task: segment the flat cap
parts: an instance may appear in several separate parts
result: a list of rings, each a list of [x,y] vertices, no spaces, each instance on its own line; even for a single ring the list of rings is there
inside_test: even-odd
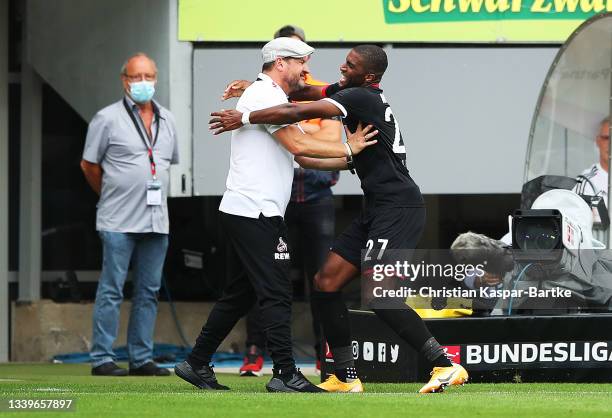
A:
[[[284,57],[300,58],[308,56],[314,52],[314,48],[299,40],[293,38],[283,37],[278,37],[265,44],[262,50],[263,63],[273,62],[277,58],[286,58]]]

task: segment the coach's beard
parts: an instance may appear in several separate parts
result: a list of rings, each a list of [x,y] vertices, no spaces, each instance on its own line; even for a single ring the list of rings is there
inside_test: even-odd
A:
[[[293,93],[301,90],[305,88],[306,85],[303,78],[300,76],[295,79],[292,79],[288,81],[288,86],[290,90],[289,94],[290,93]]]

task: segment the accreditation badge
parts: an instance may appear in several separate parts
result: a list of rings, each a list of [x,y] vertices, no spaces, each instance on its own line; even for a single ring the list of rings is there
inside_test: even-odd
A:
[[[152,206],[160,206],[162,203],[162,183],[158,180],[148,180],[147,183],[147,205]]]

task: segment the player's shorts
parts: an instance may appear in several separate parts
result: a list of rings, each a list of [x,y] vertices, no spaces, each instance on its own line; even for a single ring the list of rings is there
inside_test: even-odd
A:
[[[356,219],[350,225],[335,241],[331,250],[361,270],[362,251],[371,249],[374,251],[382,248],[398,250],[403,249],[415,249],[424,229],[426,217],[426,207],[381,207],[365,211]]]

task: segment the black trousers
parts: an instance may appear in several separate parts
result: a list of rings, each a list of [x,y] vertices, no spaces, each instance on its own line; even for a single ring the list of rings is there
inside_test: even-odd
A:
[[[290,202],[286,211],[285,220],[288,227],[292,253],[292,268],[297,269],[304,272],[309,296],[313,293],[313,278],[323,264],[330,249],[334,238],[335,228],[335,212],[333,196],[327,196],[311,202]],[[247,338],[246,342],[247,350],[252,344],[262,349],[265,345],[265,334],[261,325],[261,315],[256,305],[247,316]],[[315,336],[314,349],[318,359],[320,355],[321,328],[319,312],[311,302],[313,330]]]
[[[261,324],[265,332],[269,351],[274,363],[275,368],[285,370],[296,366],[292,354],[291,331],[291,313],[292,293],[289,275],[291,264],[287,229],[281,217],[266,217],[262,215],[257,219],[231,215],[221,212],[220,218],[229,242],[227,280],[222,296],[215,305],[195,344],[190,357],[202,362],[210,362],[212,355],[240,318],[248,312],[256,302],[261,314]]]

